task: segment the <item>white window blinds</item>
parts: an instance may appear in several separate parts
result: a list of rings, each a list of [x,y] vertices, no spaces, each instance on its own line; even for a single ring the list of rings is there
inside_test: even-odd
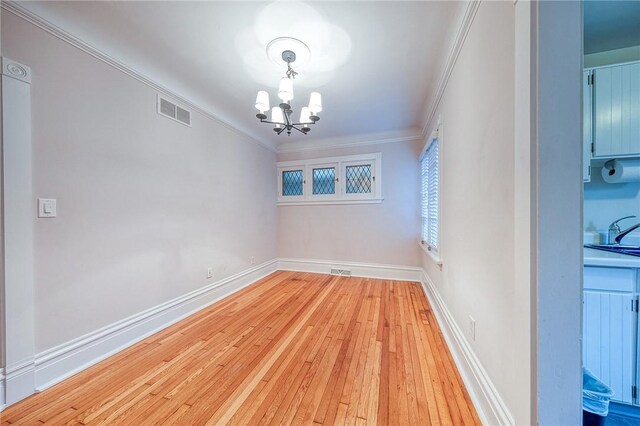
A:
[[[427,149],[421,160],[422,202],[422,243],[437,251],[439,242],[438,240],[439,234],[439,165],[438,140],[434,139]]]

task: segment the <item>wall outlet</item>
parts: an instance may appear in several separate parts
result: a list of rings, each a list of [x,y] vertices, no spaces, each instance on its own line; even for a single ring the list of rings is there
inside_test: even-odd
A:
[[[212,278],[213,276],[213,268],[209,267],[207,270],[207,278]]]
[[[255,257],[253,256],[251,256],[250,261],[250,265],[255,265]]]
[[[476,339],[476,322],[474,318],[470,315],[469,316],[469,332],[472,339],[474,342]]]

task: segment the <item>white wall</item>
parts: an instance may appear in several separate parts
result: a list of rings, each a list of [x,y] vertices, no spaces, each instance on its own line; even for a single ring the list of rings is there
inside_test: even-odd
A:
[[[278,206],[279,216],[279,257],[319,260],[329,260],[411,266],[419,266],[420,212],[419,208],[420,190],[418,158],[423,141],[411,141],[348,148],[278,154],[279,161],[349,155],[382,151],[382,193],[385,200],[379,204],[283,206]]]
[[[614,221],[624,216],[634,215],[640,218],[640,183],[609,184],[604,182],[601,175],[601,166],[592,164],[592,173],[591,182],[584,184],[584,226],[585,230],[600,232],[601,241],[604,242],[609,224]],[[620,223],[621,228],[637,223],[640,219],[629,219]],[[626,238],[640,238],[640,231],[635,231]]]
[[[32,96],[34,191],[36,197],[57,198],[59,216],[55,219],[35,219],[36,352],[40,352],[205,285],[207,267],[214,267],[214,281],[250,267],[252,257],[257,264],[276,257],[277,223],[275,168],[275,154],[243,136],[198,113],[192,114],[193,127],[189,128],[156,114],[156,91],[9,13],[2,15],[2,49],[4,55],[30,66],[33,72]]]
[[[482,2],[479,7],[449,80],[436,113],[443,121],[442,141],[441,240],[442,271],[426,254],[421,255],[423,266],[431,279],[514,418],[517,424],[529,424],[529,367],[518,362],[530,358],[529,345],[515,345],[515,336],[530,336],[529,322],[519,320],[521,313],[515,309],[523,306],[515,295],[524,293],[528,302],[528,288],[516,289],[514,250],[514,177],[515,41],[515,9],[512,2]],[[474,342],[468,326],[470,314],[476,321],[476,337]]]

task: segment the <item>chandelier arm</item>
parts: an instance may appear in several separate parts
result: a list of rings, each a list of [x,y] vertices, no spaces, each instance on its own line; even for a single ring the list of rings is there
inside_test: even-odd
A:
[[[287,127],[284,127],[280,129],[277,133],[277,135],[280,135],[283,131],[287,129]]]
[[[296,130],[297,130],[302,133],[306,135],[307,133],[300,129],[294,125],[291,126],[291,127]]]
[[[312,125],[316,123],[314,122],[290,122],[290,124],[283,123],[270,121],[268,120],[261,120],[258,122],[262,123],[278,125],[282,125],[286,126],[289,125],[293,126]]]

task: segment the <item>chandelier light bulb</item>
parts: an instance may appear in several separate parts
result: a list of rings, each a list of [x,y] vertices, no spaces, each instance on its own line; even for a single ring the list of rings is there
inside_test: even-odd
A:
[[[291,79],[287,77],[283,77],[280,81],[279,87],[278,96],[282,101],[287,102],[294,98],[293,91],[293,83]]]
[[[301,108],[300,117],[300,123],[309,123],[311,122],[310,117],[310,112],[308,107],[303,107]]]
[[[311,92],[310,97],[309,105],[309,109],[312,113],[316,114],[322,111],[322,105],[321,94],[318,92]]]
[[[275,123],[284,124],[284,118],[282,109],[279,107],[273,107],[272,110],[271,121]]]
[[[257,95],[256,100],[255,107],[262,113],[264,113],[264,111],[268,111],[270,108],[269,98],[269,94],[265,91],[259,91]]]

